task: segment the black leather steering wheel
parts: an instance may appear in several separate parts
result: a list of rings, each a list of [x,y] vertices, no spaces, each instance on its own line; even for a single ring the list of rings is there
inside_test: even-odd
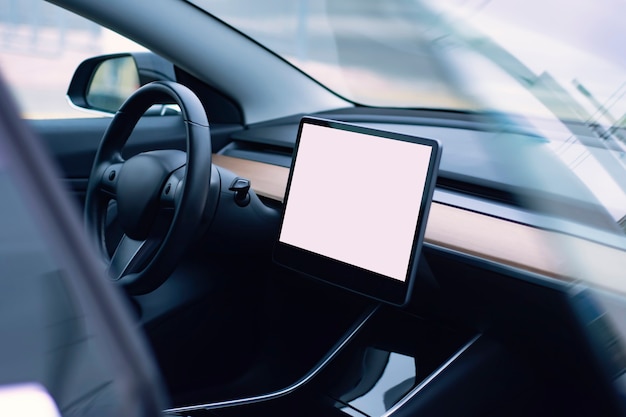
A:
[[[85,220],[88,233],[95,238],[97,247],[108,266],[110,276],[125,287],[131,294],[143,294],[158,288],[172,272],[204,219],[211,181],[211,145],[210,132],[206,114],[202,104],[194,93],[186,87],[176,83],[158,81],[143,86],[128,98],[113,118],[100,143],[88,182],[85,206]],[[159,150],[142,153],[125,160],[122,156],[122,149],[139,120],[147,109],[158,103],[176,103],[180,107],[186,130],[186,153],[178,150]],[[117,201],[118,219],[124,234],[113,254],[109,256],[105,239],[105,222],[108,206],[111,200]]]

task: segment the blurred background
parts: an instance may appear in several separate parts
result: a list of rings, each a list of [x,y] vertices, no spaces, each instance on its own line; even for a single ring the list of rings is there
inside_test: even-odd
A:
[[[41,0],[0,0],[0,70],[8,82],[20,105],[25,117],[39,119],[78,117],[92,117],[96,114],[73,108],[66,99],[65,95],[74,71],[84,59],[97,55],[116,52],[146,50],[140,46],[94,23]]]

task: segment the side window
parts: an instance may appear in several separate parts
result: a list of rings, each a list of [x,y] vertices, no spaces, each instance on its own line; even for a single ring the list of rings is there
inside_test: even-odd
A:
[[[3,75],[19,104],[23,117],[31,119],[42,119],[88,117],[99,116],[96,113],[78,109],[70,105],[66,97],[66,93],[74,71],[83,60],[97,55],[120,52],[145,51],[143,47],[109,30],[81,17],[42,0],[0,0],[0,71]]]

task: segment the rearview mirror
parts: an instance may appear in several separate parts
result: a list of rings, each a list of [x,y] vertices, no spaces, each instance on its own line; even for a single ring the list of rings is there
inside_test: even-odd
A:
[[[115,113],[121,105],[137,88],[152,81],[161,80],[176,80],[174,67],[170,62],[151,52],[135,52],[131,53],[112,54],[99,56],[87,59],[78,66],[69,85],[67,96],[75,106],[86,109],[109,113]]]
[[[87,87],[86,100],[87,104],[93,109],[109,112],[116,112],[127,98],[140,86],[138,70],[135,61],[132,56],[123,56],[103,61],[96,67],[92,77]]]

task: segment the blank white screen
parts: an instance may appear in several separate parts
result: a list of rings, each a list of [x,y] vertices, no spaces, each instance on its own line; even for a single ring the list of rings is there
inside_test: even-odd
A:
[[[279,241],[303,249],[402,281],[406,279],[432,148],[426,145],[390,139],[305,123],[301,135]]]

